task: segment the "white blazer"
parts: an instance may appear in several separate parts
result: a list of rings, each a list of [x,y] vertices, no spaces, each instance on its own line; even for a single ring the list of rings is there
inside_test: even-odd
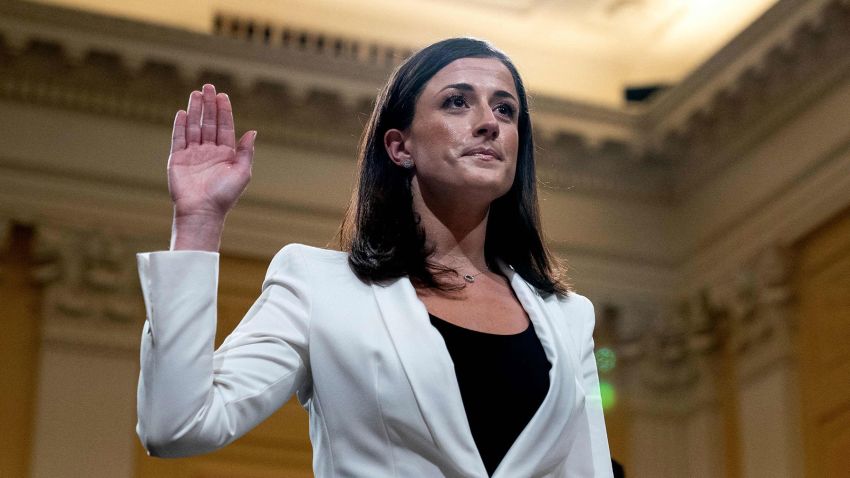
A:
[[[168,457],[186,456],[216,450],[246,433],[288,401],[294,392],[309,413],[314,473],[318,478],[367,477],[455,477],[484,478],[488,476],[471,434],[450,355],[440,333],[431,325],[427,311],[407,277],[382,285],[370,285],[358,279],[348,266],[346,253],[290,244],[282,249],[271,262],[258,300],[218,350],[214,352],[218,253],[187,251],[140,253],[137,258],[147,315],[142,337],[137,432],[149,455]],[[594,315],[591,303],[579,294],[543,297],[510,268],[503,265],[502,269],[528,315],[551,364],[549,390],[542,404],[495,471],[494,478],[559,477],[612,477],[611,462],[603,418],[592,338]]]

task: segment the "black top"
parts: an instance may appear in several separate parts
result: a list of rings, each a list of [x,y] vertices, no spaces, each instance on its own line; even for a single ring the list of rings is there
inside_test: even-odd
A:
[[[465,410],[474,440],[488,472],[491,476],[511,446],[535,413],[548,392],[550,364],[531,323],[525,331],[512,335],[491,334],[472,330],[455,325],[429,314],[433,326],[442,334],[453,362]]]

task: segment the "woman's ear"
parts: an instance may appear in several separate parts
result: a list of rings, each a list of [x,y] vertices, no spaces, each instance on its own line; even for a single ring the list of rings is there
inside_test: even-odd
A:
[[[384,136],[384,146],[391,161],[398,166],[408,169],[412,168],[414,164],[413,159],[405,144],[405,134],[401,130],[395,129],[388,129]]]

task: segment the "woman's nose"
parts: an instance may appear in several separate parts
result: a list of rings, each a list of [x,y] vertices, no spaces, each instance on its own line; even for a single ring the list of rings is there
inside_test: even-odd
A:
[[[499,134],[499,123],[493,111],[488,108],[482,108],[482,112],[479,114],[478,121],[475,130],[475,135],[488,137],[491,139],[497,138]]]

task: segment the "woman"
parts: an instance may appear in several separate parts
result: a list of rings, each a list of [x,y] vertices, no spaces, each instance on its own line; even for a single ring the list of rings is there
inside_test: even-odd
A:
[[[143,334],[137,432],[150,455],[183,456],[214,450],[245,434],[295,394],[309,413],[315,475],[319,477],[545,477],[612,476],[591,339],[594,319],[590,301],[567,289],[541,239],[536,197],[531,127],[524,87],[510,59],[487,43],[471,39],[449,39],[422,49],[398,68],[378,98],[360,149],[360,178],[341,231],[343,253],[298,245],[285,246],[272,260],[259,299],[217,351],[213,352],[219,239],[225,216],[249,182],[255,132],[248,132],[236,144],[229,100],[209,85],[191,95],[188,109],[176,115],[168,180],[175,208],[172,251],[139,254],[138,259],[148,317]]]

